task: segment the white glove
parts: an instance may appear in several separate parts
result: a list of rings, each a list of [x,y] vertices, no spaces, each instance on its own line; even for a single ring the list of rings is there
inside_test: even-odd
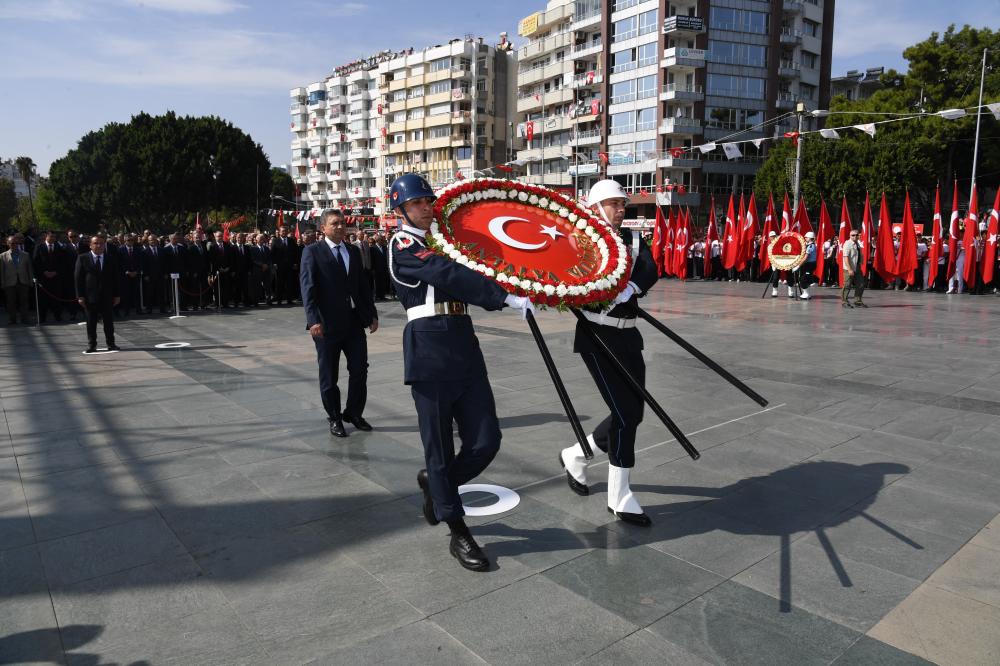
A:
[[[521,311],[522,319],[526,319],[528,310],[534,313],[535,309],[532,302],[526,297],[509,294],[505,298],[505,304],[510,307]]]
[[[633,284],[629,283],[616,297],[613,301],[615,305],[627,302],[636,294],[636,290]]]

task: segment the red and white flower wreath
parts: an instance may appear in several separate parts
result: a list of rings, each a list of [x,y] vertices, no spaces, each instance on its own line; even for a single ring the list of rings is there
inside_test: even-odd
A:
[[[553,190],[504,179],[478,178],[456,182],[440,190],[435,205],[435,222],[431,225],[428,239],[431,249],[495,280],[509,293],[530,298],[535,304],[561,308],[589,305],[609,305],[626,284],[630,269],[631,259],[623,243],[614,230],[577,202]],[[488,200],[513,201],[551,212],[566,220],[595,244],[601,257],[601,265],[596,274],[588,279],[569,278],[559,281],[512,275],[503,272],[500,267],[507,262],[473,259],[460,242],[455,240],[449,216],[462,205]]]

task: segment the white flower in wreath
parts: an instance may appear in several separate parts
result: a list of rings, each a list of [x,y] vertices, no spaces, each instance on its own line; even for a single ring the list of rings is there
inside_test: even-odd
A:
[[[526,202],[530,199],[528,193],[522,191],[517,194],[517,198],[522,202]]]
[[[509,282],[508,276],[504,273],[501,272],[496,274],[495,278],[498,283],[504,284]]]
[[[568,293],[569,289],[565,284],[561,283],[555,287],[555,294],[560,297],[564,297]]]
[[[449,242],[445,242],[442,246],[442,250],[447,254],[451,255],[450,254],[455,248],[453,244]],[[435,240],[441,240],[436,238]]]
[[[575,213],[570,213],[568,214],[568,218],[567,218],[569,222],[576,224],[580,218],[578,217],[580,216]]]
[[[556,287],[550,284],[546,284],[543,288],[544,293],[548,296],[554,295],[556,291]]]
[[[539,202],[538,196],[533,194],[529,196],[528,204],[529,202],[531,205],[535,205],[537,206]]]
[[[587,229],[588,225],[587,221],[583,219],[579,219],[576,223],[576,228],[579,230],[583,231]]]
[[[484,274],[488,276],[489,277],[493,277],[497,274],[496,273],[494,269],[489,267],[485,267]]]
[[[434,236],[438,236],[437,235],[439,231],[439,224],[435,221],[433,222],[432,222],[429,229],[430,233]]]
[[[451,259],[456,260],[463,255],[456,249],[454,249],[449,252],[448,251],[448,255]]]
[[[532,282],[531,287],[534,291],[538,292],[542,291],[543,287],[543,286],[539,281],[536,281]]]
[[[509,278],[509,284],[510,284],[515,287],[520,287],[521,285],[521,281],[517,276],[513,276]]]
[[[565,208],[562,208],[558,211],[561,218],[567,218],[571,215],[570,214],[569,210]]]
[[[483,193],[479,191],[473,193],[474,200],[477,201],[481,201],[483,197]]]
[[[468,266],[470,265],[470,261],[467,256],[461,255],[456,259],[456,262],[462,265]]]
[[[546,197],[542,197],[538,199],[537,205],[541,208],[545,208],[547,207],[549,203],[549,199]]]
[[[549,210],[556,212],[561,208],[560,204],[558,202],[552,201],[548,206]]]
[[[569,295],[574,296],[583,295],[583,289],[580,285],[569,286],[567,291]]]
[[[516,190],[512,189],[507,192],[507,196],[510,200],[511,199],[519,198],[519,192]]]

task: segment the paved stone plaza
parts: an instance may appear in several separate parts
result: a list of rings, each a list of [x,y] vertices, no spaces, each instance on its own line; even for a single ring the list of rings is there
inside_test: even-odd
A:
[[[481,481],[517,490],[521,504],[505,514],[470,518],[473,532],[495,564],[485,575],[464,571],[447,553],[447,528],[426,526],[414,477],[423,459],[409,389],[401,384],[401,333],[405,318],[397,303],[379,304],[382,328],[370,338],[369,419],[377,430],[335,440],[328,433],[315,378],[315,354],[299,307],[118,322],[119,354],[84,356],[84,327],[68,324],[0,329],[0,407],[0,663],[137,664],[566,664],[828,664],[1000,664],[1000,302],[998,298],[870,291],[868,310],[842,310],[836,290],[820,289],[812,302],[760,298],[762,284],[662,282],[645,301],[646,307],[772,401],[765,411],[644,324],[649,388],[704,455],[692,462],[647,409],[633,485],[655,524],[647,530],[618,523],[605,511],[605,463],[594,467],[594,495],[578,498],[566,486],[556,453],[574,439],[525,323],[516,314],[473,312],[490,370],[504,435],[501,453]],[[571,353],[573,318],[546,312],[538,317],[587,429],[603,417],[605,409],[581,361]],[[169,341],[191,343],[184,349],[156,349]],[[468,503],[489,504],[490,497],[467,495]]]

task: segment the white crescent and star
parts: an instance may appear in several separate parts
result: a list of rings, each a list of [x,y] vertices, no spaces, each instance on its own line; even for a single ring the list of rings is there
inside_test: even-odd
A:
[[[514,221],[529,222],[528,220],[511,216],[500,216],[494,218],[489,222],[488,227],[489,232],[495,239],[504,244],[515,249],[524,250],[528,251],[541,249],[547,245],[549,241],[543,241],[539,243],[528,243],[515,239],[508,234],[505,227],[510,222]],[[557,229],[555,225],[549,226],[541,225],[540,233],[548,236],[554,241],[560,236],[565,236],[565,234]]]

